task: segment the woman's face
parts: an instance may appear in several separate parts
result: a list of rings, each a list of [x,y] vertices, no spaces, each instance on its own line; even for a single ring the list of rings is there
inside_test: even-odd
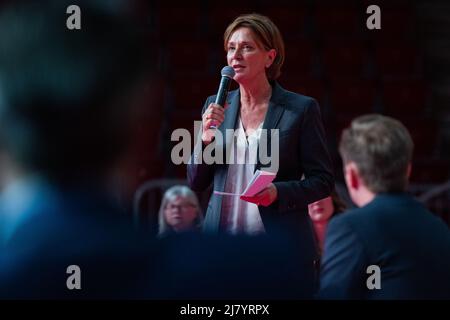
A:
[[[173,200],[168,202],[164,212],[166,223],[171,227],[177,232],[184,231],[188,230],[194,227],[194,224],[198,214],[198,211],[195,205],[190,202],[186,198],[179,196]]]
[[[258,78],[259,77],[266,77],[266,69],[272,64],[276,54],[274,49],[267,51],[257,42],[252,30],[246,27],[242,27],[233,32],[229,40],[227,46],[227,61],[229,66],[233,67],[235,73],[234,80],[241,84]]]
[[[333,213],[334,209],[331,196],[328,197],[315,202],[308,205],[308,210],[310,217],[313,222],[324,222],[328,221],[331,217]]]

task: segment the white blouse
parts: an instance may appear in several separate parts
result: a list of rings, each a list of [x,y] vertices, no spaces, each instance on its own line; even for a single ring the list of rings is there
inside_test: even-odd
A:
[[[262,129],[263,123],[247,137],[240,117],[239,115],[238,127],[232,142],[231,148],[233,157],[228,166],[227,178],[225,184],[225,192],[242,194],[254,174],[257,158],[258,144]],[[264,226],[257,205],[240,199],[238,196],[223,196],[221,215],[221,226],[227,232],[233,234],[244,234],[253,235],[265,233]]]

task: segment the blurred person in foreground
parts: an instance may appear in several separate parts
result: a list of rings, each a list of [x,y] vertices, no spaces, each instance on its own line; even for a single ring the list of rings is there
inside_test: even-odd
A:
[[[406,192],[410,172],[413,149],[413,142],[409,133],[403,124],[396,120],[382,115],[367,115],[356,118],[343,133],[340,144],[340,152],[343,159],[345,179],[351,198],[358,207],[334,218],[330,222],[326,233],[324,255],[322,261],[319,297],[325,299],[450,299],[450,231],[446,225]],[[376,267],[381,272],[376,279]]]
[[[327,197],[312,203],[308,205],[308,213],[312,222],[315,233],[315,236],[319,254],[321,257],[323,250],[324,244],[326,231],[329,221],[336,215],[345,211],[346,207],[335,190]]]
[[[148,295],[151,266],[148,256],[151,246],[133,230],[128,217],[118,209],[112,195],[113,187],[109,178],[117,159],[125,149],[130,122],[129,113],[144,76],[146,51],[144,35],[124,16],[112,8],[109,1],[77,1],[81,10],[82,30],[69,30],[66,26],[66,8],[72,3],[65,1],[15,1],[3,8],[0,17],[0,137],[3,149],[13,161],[9,168],[8,182],[0,197],[0,297],[8,299],[21,298],[120,298],[143,297]],[[69,289],[66,282],[78,283],[68,277],[74,273],[67,268],[72,265],[78,266],[81,271],[81,290]]]

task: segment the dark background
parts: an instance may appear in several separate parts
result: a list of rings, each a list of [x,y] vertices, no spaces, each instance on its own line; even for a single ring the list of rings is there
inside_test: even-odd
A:
[[[175,143],[170,141],[171,132],[177,128],[186,128],[193,132],[193,120],[200,120],[200,112],[206,97],[216,92],[220,76],[220,70],[226,63],[223,47],[223,33],[227,25],[239,14],[254,12],[265,14],[275,22],[283,34],[286,46],[286,59],[279,81],[286,89],[314,97],[319,101],[327,133],[329,146],[335,165],[338,189],[347,202],[340,160],[337,147],[342,129],[356,116],[375,112],[398,118],[410,129],[415,145],[414,159],[410,191],[419,197],[449,179],[450,160],[450,91],[449,87],[450,51],[450,4],[446,1],[356,1],[267,1],[244,0],[231,3],[217,3],[206,1],[175,2],[171,1],[134,1],[132,9],[141,23],[152,30],[152,41],[155,45],[154,60],[158,77],[152,88],[154,97],[136,127],[138,133],[135,138],[139,159],[131,176],[136,186],[153,179],[186,179],[186,165],[174,166],[170,159],[170,152]],[[449,223],[449,191],[424,201],[430,209]],[[381,10],[381,30],[369,30],[366,26],[367,6],[377,4]],[[156,193],[148,205],[156,208],[160,194]]]
[[[148,59],[153,68],[152,76],[142,89],[143,96],[135,110],[131,144],[117,169],[117,180],[121,190],[125,209],[132,210],[139,220],[155,223],[162,193],[167,187],[176,183],[186,183],[186,165],[174,165],[170,158],[171,150],[175,143],[170,140],[172,130],[184,127],[193,133],[193,120],[200,120],[201,107],[208,96],[216,93],[220,77],[220,70],[226,63],[223,47],[223,33],[227,25],[240,14],[255,12],[269,16],[281,30],[286,44],[286,57],[279,83],[288,90],[314,97],[319,101],[328,138],[329,149],[333,158],[339,194],[351,205],[345,191],[340,158],[337,149],[341,131],[355,116],[375,112],[392,116],[400,120],[410,129],[415,145],[413,168],[409,190],[421,199],[435,213],[450,224],[450,192],[448,187],[434,196],[427,195],[432,189],[449,180],[450,162],[450,2],[441,0],[423,1],[390,0],[382,1],[350,0],[346,1],[280,0],[275,1],[245,0],[230,2],[215,2],[203,0],[185,1],[164,1],[130,0],[125,2],[111,1],[111,9],[131,15],[137,26],[151,32],[148,41],[152,49]],[[369,30],[366,26],[367,6],[377,4],[381,10],[381,30]],[[199,196],[204,205],[210,190]]]

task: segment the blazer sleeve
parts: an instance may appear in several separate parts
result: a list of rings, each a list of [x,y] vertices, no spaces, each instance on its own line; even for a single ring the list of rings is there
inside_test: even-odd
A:
[[[202,157],[204,146],[202,140],[201,141],[202,132],[199,132],[197,140],[198,141],[194,141],[194,150],[187,165],[187,176],[189,185],[192,190],[199,192],[203,191],[210,186],[213,180],[214,174],[214,164],[210,165],[204,163]],[[213,102],[213,97],[208,97],[202,109],[201,115],[203,116],[204,112],[208,107],[211,102]]]
[[[283,212],[298,209],[305,209],[308,204],[319,200],[329,196],[334,187],[334,177],[332,164],[326,143],[325,133],[319,107],[317,103],[314,99],[309,99],[309,103],[306,106],[301,124],[299,144],[300,160],[303,171],[305,176],[304,180],[281,181],[274,183],[278,192],[278,211]]]
[[[325,238],[325,243],[324,254],[321,265],[320,284],[320,288],[318,296],[321,299],[362,299],[364,296],[366,281],[365,263],[366,259],[362,242],[358,240],[357,235],[345,221],[336,217],[330,221]]]

